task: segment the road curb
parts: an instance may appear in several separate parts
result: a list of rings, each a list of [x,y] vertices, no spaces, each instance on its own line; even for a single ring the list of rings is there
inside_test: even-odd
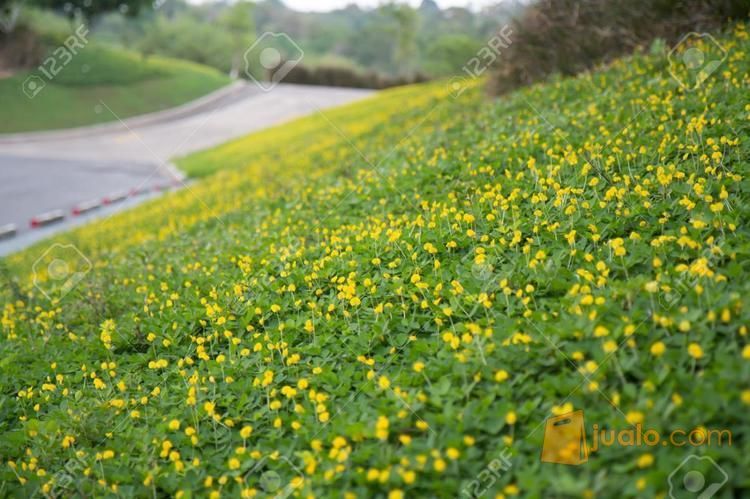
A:
[[[121,131],[123,123],[129,128],[143,127],[177,119],[199,112],[202,108],[207,107],[229,96],[242,91],[249,86],[244,80],[236,81],[209,94],[187,103],[167,110],[150,113],[125,119],[121,122],[117,121],[88,126],[67,129],[36,132],[29,132],[14,134],[0,134],[0,145],[21,143],[36,142],[77,138],[106,133]]]
[[[0,240],[7,239],[13,237],[17,234],[17,228],[15,224],[7,224],[0,227]]]
[[[36,228],[43,227],[48,225],[62,221],[65,219],[65,214],[63,210],[58,209],[47,212],[34,217],[30,221],[30,228]]]
[[[74,216],[78,216],[83,215],[100,208],[103,204],[98,200],[94,200],[82,203],[81,203],[73,207],[70,213]]]
[[[78,218],[105,207],[121,203],[129,199],[139,197],[153,192],[162,193],[182,188],[186,184],[180,179],[175,178],[169,184],[156,184],[150,187],[133,188],[128,190],[115,192],[105,196],[100,200],[91,200],[74,205],[69,211],[69,215],[73,218]],[[69,219],[66,209],[55,209],[33,217],[29,221],[29,228],[33,230],[43,228]],[[19,235],[18,227],[11,223],[0,226],[0,241],[12,239]]]

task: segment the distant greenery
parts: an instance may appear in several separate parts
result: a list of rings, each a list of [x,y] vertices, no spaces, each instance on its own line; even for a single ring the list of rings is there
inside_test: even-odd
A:
[[[156,55],[187,60],[212,67],[233,77],[243,77],[248,72],[257,78],[265,78],[267,71],[256,61],[245,62],[245,53],[264,33],[284,33],[293,40],[291,51],[303,50],[304,58],[297,68],[296,82],[378,88],[456,74],[521,7],[517,0],[508,1],[476,12],[463,8],[440,9],[433,0],[424,0],[418,9],[398,2],[385,3],[374,9],[362,9],[355,6],[324,13],[299,12],[288,8],[278,0],[223,2],[216,1],[194,5],[184,0],[160,0],[147,8],[138,9],[139,1],[129,2],[127,8],[112,10],[103,4],[94,11],[80,11],[79,0],[61,8],[56,1],[40,0],[52,7],[43,11],[24,7],[22,16],[26,25],[47,38],[50,46],[59,45],[73,27],[86,18],[93,41],[116,45],[146,55]],[[27,68],[35,66],[31,61],[40,59],[40,50],[35,50],[31,57],[19,57],[2,49],[3,40],[0,32],[0,67]]]
[[[101,105],[100,100],[121,118],[166,109],[195,99],[228,84],[229,79],[214,69],[187,62],[158,57],[144,57],[136,53],[91,43],[83,50],[51,81],[46,81],[44,88],[31,99],[23,94],[23,84],[31,75],[40,73],[36,70],[30,73],[21,73],[5,79],[0,79],[0,100],[3,104],[0,133],[6,133],[72,127],[112,121],[116,119],[111,112]]]
[[[305,53],[304,64],[310,68],[322,60],[333,61],[345,67],[358,67],[392,76],[426,73],[432,76],[454,75],[498,29],[509,21],[512,14],[522,9],[517,1],[509,1],[475,12],[462,8],[440,9],[432,0],[425,0],[417,10],[403,4],[387,3],[375,9],[364,10],[354,6],[325,13],[308,13],[291,10],[278,0],[267,0],[251,4],[241,3],[244,7],[215,2],[192,6],[183,0],[166,0],[156,12],[147,11],[132,20],[116,12],[102,17],[94,28],[98,37],[146,52],[182,58],[213,66],[223,71],[237,71],[237,52],[244,53],[256,37],[268,32],[282,32],[290,36]]]
[[[45,8],[51,9],[63,13],[69,17],[82,16],[89,18],[110,11],[117,11],[125,15],[135,15],[143,9],[149,9],[153,4],[152,0],[41,0],[26,0],[30,4]],[[0,4],[5,3],[14,3],[12,0],[0,0]],[[17,1],[15,3],[22,3]]]

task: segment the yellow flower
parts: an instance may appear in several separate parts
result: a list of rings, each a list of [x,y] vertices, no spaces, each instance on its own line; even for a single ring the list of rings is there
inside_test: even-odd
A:
[[[638,411],[630,411],[626,414],[626,418],[627,422],[631,425],[633,425],[644,422],[644,414]]]
[[[495,372],[494,378],[496,382],[502,382],[508,379],[509,375],[507,371],[503,370],[499,370]]]
[[[246,425],[240,430],[240,434],[243,439],[246,439],[250,437],[253,431],[253,427],[248,425]]]
[[[511,411],[506,414],[505,418],[505,422],[510,425],[514,425],[515,424],[517,420],[517,416],[515,412]]]
[[[554,405],[551,409],[552,414],[556,416],[573,412],[573,404],[569,402],[567,402],[561,406],[558,406]]]
[[[239,469],[241,464],[239,460],[236,458],[230,458],[228,462],[228,466],[230,470],[235,470]]]
[[[742,352],[742,356],[745,360],[746,359],[750,360],[750,345],[747,345],[743,348]]]
[[[421,373],[424,369],[425,365],[423,362],[419,361],[418,361],[413,364],[413,370],[418,373]]]
[[[71,436],[68,435],[63,438],[62,443],[62,447],[65,449],[69,448],[74,442],[75,444],[75,437]]]
[[[385,440],[388,438],[389,430],[389,420],[384,416],[379,416],[376,422],[375,429],[376,427],[376,437],[381,440]]]
[[[645,468],[649,467],[653,464],[654,460],[654,458],[652,454],[647,453],[642,455],[637,459],[637,466],[640,468]]]
[[[170,421],[168,426],[170,430],[171,430],[175,431],[180,429],[180,421],[176,419],[174,419]]]
[[[704,353],[700,345],[696,343],[691,343],[688,347],[688,351],[689,355],[695,359],[699,359],[703,357]]]
[[[659,341],[655,343],[651,346],[650,351],[653,356],[657,357],[661,356],[665,352],[666,348],[664,343]]]
[[[603,337],[609,335],[609,330],[605,327],[600,325],[595,328],[594,332],[594,336],[597,337]]]
[[[106,349],[110,350],[112,347],[112,334],[116,327],[114,320],[108,319],[103,322],[100,326],[101,329],[100,334],[100,340],[104,345]]]
[[[503,490],[506,494],[511,495],[518,495],[520,491],[518,487],[514,484],[508,484]]]

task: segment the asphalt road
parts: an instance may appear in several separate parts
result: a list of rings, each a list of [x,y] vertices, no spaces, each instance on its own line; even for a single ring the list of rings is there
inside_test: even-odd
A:
[[[209,103],[185,112],[152,115],[152,120],[130,119],[105,126],[50,133],[28,134],[12,137],[0,135],[0,227],[14,223],[18,228],[18,236],[0,242],[0,255],[14,251],[56,231],[63,230],[81,222],[74,219],[34,233],[29,227],[29,221],[37,215],[53,210],[62,210],[68,215],[76,205],[92,200],[99,200],[115,192],[126,192],[135,188],[148,189],[173,183],[176,172],[170,160],[298,117],[365,97],[372,92],[366,90],[290,85],[280,85],[269,92],[262,92],[250,83]],[[112,113],[103,101],[96,111]]]

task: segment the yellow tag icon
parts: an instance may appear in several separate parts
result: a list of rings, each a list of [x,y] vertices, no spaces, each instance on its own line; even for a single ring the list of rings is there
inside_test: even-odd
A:
[[[551,463],[578,465],[588,461],[588,452],[584,424],[584,416],[583,409],[558,416],[551,417],[546,420],[541,461]]]

